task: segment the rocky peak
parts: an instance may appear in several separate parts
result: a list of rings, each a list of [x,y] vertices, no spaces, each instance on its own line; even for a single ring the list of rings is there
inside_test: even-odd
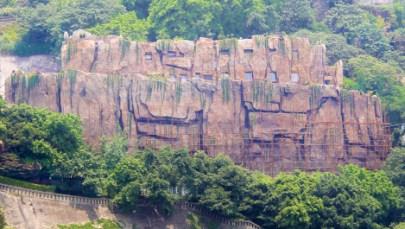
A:
[[[372,169],[380,168],[390,150],[390,134],[386,127],[380,101],[377,97],[355,91],[347,91],[339,88],[342,80],[342,63],[338,62],[335,66],[326,66],[324,45],[311,46],[307,39],[278,36],[258,36],[244,40],[230,39],[218,41],[202,38],[196,41],[164,40],[151,43],[145,42],[131,42],[116,36],[96,37],[81,31],[66,40],[62,48],[63,71],[58,74],[42,74],[34,85],[26,86],[27,76],[17,75],[7,81],[6,98],[9,102],[18,103],[22,102],[60,112],[73,113],[79,116],[84,124],[85,136],[89,143],[98,144],[100,137],[114,135],[118,132],[127,134],[131,147],[160,147],[187,148],[192,152],[203,150],[210,155],[225,153],[239,164],[251,169],[260,170],[273,175],[282,171],[303,170],[335,171],[339,164],[354,163]]]
[[[156,42],[132,42],[117,36],[96,37],[84,31],[77,31],[65,41],[62,50],[62,60],[64,69],[69,69],[86,72],[110,74],[131,74],[158,75],[168,78],[182,78],[186,79],[199,78],[207,80],[216,80],[222,77],[228,77],[232,80],[250,81],[255,80],[267,80],[276,83],[289,83],[302,85],[325,84],[340,87],[343,82],[342,63],[338,62],[333,66],[327,66],[325,54],[326,49],[324,45],[317,45],[311,46],[309,40],[305,38],[291,38],[287,36],[254,36],[250,39],[236,39],[214,40],[206,38],[201,38],[197,41],[177,40],[160,40]]]

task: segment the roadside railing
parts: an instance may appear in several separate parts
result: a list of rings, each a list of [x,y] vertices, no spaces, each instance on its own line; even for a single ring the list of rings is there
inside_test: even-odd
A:
[[[94,206],[101,206],[112,207],[113,205],[111,200],[106,198],[93,198],[78,196],[63,194],[48,192],[34,190],[0,183],[0,192],[4,192],[27,197],[65,202],[69,203],[78,204],[86,204]],[[205,209],[193,203],[187,202],[180,202],[176,205],[181,209],[190,210],[215,219],[223,224],[231,226],[234,228],[255,229],[261,229],[260,226],[250,221],[242,220],[231,220],[208,211]]]

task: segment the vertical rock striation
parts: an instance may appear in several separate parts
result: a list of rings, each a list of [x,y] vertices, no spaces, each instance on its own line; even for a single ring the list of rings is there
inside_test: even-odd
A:
[[[211,156],[222,152],[230,156],[235,162],[251,169],[260,170],[273,175],[283,171],[291,171],[295,169],[334,171],[339,164],[354,163],[373,169],[379,168],[389,152],[390,139],[384,125],[384,117],[378,97],[351,91],[341,90],[342,65],[326,66],[324,46],[310,46],[306,39],[290,39],[286,37],[256,37],[250,40],[237,40],[215,41],[208,39],[201,39],[195,42],[187,41],[159,41],[155,43],[139,43],[124,41],[116,37],[99,38],[76,35],[66,41],[62,49],[64,71],[58,74],[43,74],[38,83],[29,89],[25,87],[23,77],[15,76],[9,79],[6,94],[7,100],[14,103],[25,102],[34,106],[45,107],[55,111],[77,114],[83,120],[86,139],[96,145],[101,136],[122,132],[128,135],[132,147],[156,147],[171,146],[177,148],[185,147],[193,151],[204,150]]]

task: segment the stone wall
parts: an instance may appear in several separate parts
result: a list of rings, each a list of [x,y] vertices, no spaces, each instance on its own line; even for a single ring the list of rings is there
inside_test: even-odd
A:
[[[116,213],[110,209],[112,205],[110,199],[100,198],[91,198],[32,190],[4,184],[0,184],[0,206],[5,210],[6,222],[14,228],[23,229],[34,229],[55,228],[59,224],[74,224],[81,223],[102,218],[112,219],[118,221],[125,229],[140,228],[165,228],[182,229],[188,228],[186,221],[187,213],[192,212],[196,213],[203,217],[203,224],[207,220],[217,223],[221,228],[228,229],[260,229],[261,227],[249,221],[241,220],[233,220],[224,218],[203,209],[192,203],[184,202],[180,202],[176,205],[173,215],[167,218],[163,218],[157,215],[153,212],[142,211],[142,206],[133,215]]]
[[[96,145],[101,136],[114,134],[121,130],[127,134],[133,147],[161,147],[170,145],[175,148],[186,147],[192,151],[205,150],[210,156],[223,152],[230,156],[234,161],[248,168],[260,170],[273,175],[281,171],[291,171],[295,169],[330,171],[334,171],[339,164],[354,163],[373,169],[379,168],[388,154],[390,145],[390,137],[384,126],[384,117],[380,101],[377,97],[354,91],[341,90],[332,85],[318,85],[306,86],[295,84],[274,84],[265,80],[245,81],[234,81],[227,78],[209,80],[195,79],[171,79],[141,75],[119,75],[81,72],[69,70],[59,74],[43,74],[37,84],[27,88],[24,79],[17,76],[8,81],[6,100],[15,103],[23,102],[39,107],[45,107],[54,111],[77,114],[83,121],[86,139]]]

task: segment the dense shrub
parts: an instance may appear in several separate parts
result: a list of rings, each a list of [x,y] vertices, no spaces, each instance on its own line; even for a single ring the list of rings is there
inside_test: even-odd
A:
[[[342,5],[338,5],[330,10],[329,10],[325,19],[325,23],[333,32],[341,34],[346,37],[348,43],[363,49],[370,54],[377,57],[382,57],[385,51],[389,50],[390,48],[388,40],[384,35],[382,30],[377,25],[377,18],[366,11],[361,9],[355,5],[348,5],[344,4]]]
[[[92,155],[87,147],[83,142],[82,130],[80,121],[76,116],[51,112],[44,109],[33,108],[27,105],[6,105],[0,102],[0,125],[5,127],[0,135],[1,140],[5,143],[6,148],[6,152],[16,155],[17,159],[27,164],[31,165],[41,172],[42,176],[48,179],[52,177],[55,181],[62,180],[58,185],[63,185],[63,180],[67,182],[72,178],[82,177],[85,169],[90,167]],[[14,174],[5,174],[8,171],[2,171],[4,175],[16,176]]]
[[[150,151],[141,151],[123,158],[106,178],[105,187],[115,203],[123,209],[130,210],[136,209],[139,203],[147,202],[161,212],[169,214],[175,200],[182,197],[169,190],[182,190],[185,194],[184,198],[218,214],[229,217],[250,219],[268,228],[318,228],[337,227],[341,228],[352,227],[361,228],[387,226],[400,219],[401,199],[399,188],[395,186],[384,172],[372,172],[352,165],[341,167],[338,174],[318,173],[309,174],[300,172],[289,174],[281,174],[274,178],[249,171],[234,164],[230,159],[223,155],[211,158],[202,153],[191,156],[185,151],[173,151],[168,148],[158,152]]]
[[[95,26],[98,24],[107,22],[118,14],[124,12],[124,8],[118,0],[77,0],[71,1],[55,0],[57,1],[52,1],[45,5],[43,4],[39,4],[34,8],[26,8],[22,10],[19,16],[20,23],[28,30],[27,39],[29,42],[26,43],[42,44],[46,46],[51,50],[58,52],[63,39],[64,32],[72,33],[74,31],[81,28],[87,28]]]
[[[88,30],[90,32],[97,35],[120,35],[126,38],[133,40],[138,40],[142,41],[147,40],[148,32],[150,26],[149,25],[148,21],[138,19],[135,13],[129,12],[131,13],[121,14],[115,17],[109,22],[104,24],[100,24]]]

